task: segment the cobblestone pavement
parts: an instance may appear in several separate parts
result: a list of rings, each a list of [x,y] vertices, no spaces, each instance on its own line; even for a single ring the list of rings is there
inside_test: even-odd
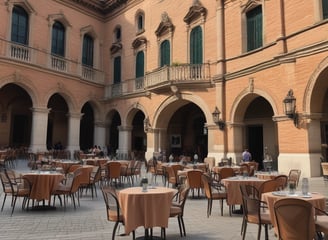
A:
[[[7,200],[3,212],[0,213],[0,239],[23,239],[27,240],[48,239],[59,239],[63,240],[80,239],[111,239],[111,236],[114,224],[107,221],[104,202],[100,191],[98,188],[98,196],[93,198],[88,194],[84,194],[80,200],[80,206],[75,211],[73,206],[69,203],[65,211],[63,207],[57,206],[57,210],[39,211],[24,211],[20,208],[21,204],[21,200],[17,201],[15,212],[11,218],[10,214],[11,209],[10,204],[11,196]],[[225,203],[224,210],[224,215],[220,217],[219,204],[216,200],[213,204],[212,214],[208,219],[206,215],[207,201],[204,197],[199,199],[188,198],[186,202],[184,219],[186,228],[187,236],[182,239],[223,240],[230,240],[241,239],[240,231],[242,219],[241,215],[234,214],[229,217],[228,207]],[[324,182],[322,177],[318,178],[310,178],[310,191],[320,192],[328,196],[328,183]],[[178,222],[176,218],[170,218],[168,227],[166,230],[166,236],[167,240],[180,239]],[[246,239],[256,239],[257,233],[257,225],[248,224]],[[132,235],[128,236],[118,236],[124,233],[124,227],[120,226],[117,232],[116,240],[123,240],[132,239]],[[19,160],[18,163],[17,171],[26,171],[26,162]],[[141,227],[136,230],[136,237],[142,236],[145,230]],[[276,239],[273,229],[269,230],[269,239]],[[160,229],[154,228],[154,235],[160,235]],[[0,203],[2,204],[4,194],[0,191]],[[262,230],[262,237],[264,240],[264,230]],[[160,177],[157,181],[161,182]]]

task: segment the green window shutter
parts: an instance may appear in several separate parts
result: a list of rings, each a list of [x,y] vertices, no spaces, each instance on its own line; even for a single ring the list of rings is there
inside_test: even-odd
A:
[[[162,42],[160,48],[160,67],[162,67],[166,65],[170,66],[170,42],[167,40],[166,40]]]
[[[119,56],[117,57],[115,57],[114,60],[114,84],[122,82],[121,81],[121,57]]]
[[[322,9],[323,19],[327,19],[328,17],[328,0],[322,0]]]
[[[143,77],[144,75],[144,53],[145,52],[141,51],[137,53],[136,60],[136,78]]]
[[[250,51],[258,48],[262,46],[263,44],[262,36],[263,36],[262,10],[262,6],[259,6],[246,13],[247,21],[247,50]]]
[[[11,41],[22,44],[27,45],[28,45],[28,36],[29,18],[27,13],[22,7],[16,6],[13,8],[12,17],[11,36]]]
[[[52,29],[52,49],[51,53],[56,55],[63,56],[65,55],[65,27],[60,22],[56,21],[54,22]]]
[[[202,47],[203,43],[202,34],[202,30],[200,26],[198,26],[193,29],[192,30],[190,34],[190,63],[193,64],[202,64],[203,62],[203,54]]]
[[[85,33],[83,40],[83,47],[82,60],[82,64],[88,66],[92,67],[93,65],[93,59],[94,47],[94,43],[93,39],[90,35],[86,34]]]

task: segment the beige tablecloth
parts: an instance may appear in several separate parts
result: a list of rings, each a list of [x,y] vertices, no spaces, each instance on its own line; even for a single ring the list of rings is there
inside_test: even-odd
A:
[[[222,178],[222,183],[223,183],[227,190],[227,201],[228,205],[241,205],[242,203],[242,196],[240,188],[240,185],[244,184],[245,185],[252,185],[256,187],[257,189],[266,180],[257,178],[255,177],[248,177],[244,178],[239,176],[235,177],[223,179]]]
[[[153,189],[148,189],[148,192],[142,192],[142,187],[132,187],[120,191],[118,197],[125,223],[125,231],[127,234],[136,229],[137,227],[142,226],[147,229],[147,228],[160,227],[167,227],[171,204],[172,198],[176,190],[169,188],[161,187],[157,187]]]
[[[64,175],[60,173],[52,173],[48,172],[44,172],[28,173],[22,174],[25,177],[23,178],[27,178],[30,183],[31,181],[32,187],[30,195],[30,198],[38,201],[45,200],[50,200],[52,192],[56,189],[59,183],[64,179]]]

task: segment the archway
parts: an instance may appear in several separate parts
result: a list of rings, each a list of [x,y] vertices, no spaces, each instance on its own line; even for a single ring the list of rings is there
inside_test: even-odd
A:
[[[52,95],[49,101],[47,106],[50,110],[48,118],[47,135],[47,143],[48,149],[57,145],[60,148],[65,148],[68,143],[68,121],[67,117],[68,111],[68,106],[64,98],[60,94],[56,93],[57,94]]]
[[[28,147],[30,144],[31,133],[32,117],[32,113],[30,109],[32,108],[32,101],[30,96],[24,89],[20,87],[15,84],[10,83],[0,88],[0,124],[1,128],[0,139],[0,146],[21,147],[21,146]]]
[[[81,150],[86,150],[92,148],[94,144],[94,112],[92,107],[90,103],[86,102],[83,106],[81,112],[83,114],[80,125],[80,146]]]

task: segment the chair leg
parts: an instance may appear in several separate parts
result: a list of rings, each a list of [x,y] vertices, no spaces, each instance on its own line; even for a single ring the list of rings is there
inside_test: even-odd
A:
[[[243,234],[242,240],[243,239],[244,240],[245,238],[247,227],[247,221],[244,221]]]
[[[115,224],[113,230],[112,236],[112,240],[115,240],[115,235],[119,222],[115,222]]]
[[[181,220],[179,216],[177,217],[178,219],[179,228],[180,232],[180,236],[183,237],[182,230],[182,228],[181,223],[182,225]]]
[[[7,194],[6,195],[5,193],[3,202],[2,206],[1,211],[3,211],[4,205],[6,200]]]
[[[183,235],[186,236],[185,226],[184,221],[182,216],[181,215],[180,219],[182,226],[183,231]]]
[[[161,238],[165,240],[166,238],[166,230],[163,226],[161,229]]]
[[[260,240],[261,234],[261,224],[259,224],[258,231],[258,238],[256,239]]]

